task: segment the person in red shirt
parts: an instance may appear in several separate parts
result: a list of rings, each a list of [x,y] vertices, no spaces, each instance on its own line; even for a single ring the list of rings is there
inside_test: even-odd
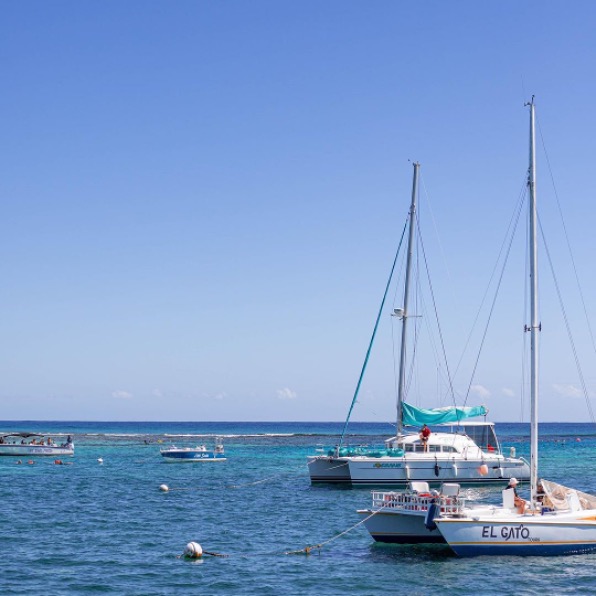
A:
[[[428,442],[431,431],[426,424],[424,424],[419,434],[421,440],[423,445],[423,451],[426,452],[428,451]]]

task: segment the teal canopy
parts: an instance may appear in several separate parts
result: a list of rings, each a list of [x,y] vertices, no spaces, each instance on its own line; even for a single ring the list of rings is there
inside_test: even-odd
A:
[[[415,407],[404,402],[402,405],[402,421],[404,425],[417,426],[424,424],[434,424],[457,423],[471,417],[483,416],[489,412],[485,406],[460,407],[447,407],[432,409],[424,409]]]

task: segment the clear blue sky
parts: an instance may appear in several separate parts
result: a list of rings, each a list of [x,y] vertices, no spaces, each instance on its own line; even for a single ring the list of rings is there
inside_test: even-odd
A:
[[[596,317],[594,160],[596,156],[595,2],[298,1],[21,1],[0,1],[1,136],[0,215],[0,402],[2,419],[161,420],[343,420],[350,402],[409,202],[412,160],[419,160],[443,249],[431,258],[440,271],[446,261],[450,276],[438,273],[435,288],[450,362],[456,363],[487,283],[527,166],[528,114],[522,103],[536,93],[540,124],[574,250],[589,313]],[[504,294],[474,382],[478,400],[488,405],[494,420],[519,420],[521,328],[523,322],[523,282],[519,275]],[[564,327],[553,322],[559,306],[545,282],[543,305],[542,415],[545,420],[585,420],[587,412],[569,352]],[[385,421],[394,417],[394,377],[382,354],[392,348],[382,332],[353,419]],[[577,301],[569,306],[589,390],[596,394],[595,355],[586,336]],[[539,154],[539,193],[554,195],[543,154]],[[436,382],[415,399],[425,406],[436,406]],[[553,231],[550,251],[565,256],[564,237]],[[567,265],[561,264],[563,289],[573,288]],[[543,222],[547,228],[556,211],[545,207]],[[434,380],[433,362],[420,375]],[[468,380],[464,374],[457,384],[464,392]],[[513,258],[523,261],[523,246]]]

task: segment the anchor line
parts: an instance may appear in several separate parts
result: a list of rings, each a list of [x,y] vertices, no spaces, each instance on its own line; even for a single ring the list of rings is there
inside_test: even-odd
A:
[[[374,511],[369,515],[352,526],[338,534],[320,543],[306,546],[302,549],[290,551],[248,554],[237,554],[236,557],[245,558],[258,557],[268,555],[298,555],[303,554],[310,555],[313,550],[320,551],[322,547],[328,544],[353,530],[364,523],[375,515],[379,513],[389,505],[389,503]],[[231,554],[219,553],[203,550],[203,554],[221,558],[229,558],[233,556]],[[178,555],[178,558],[182,558],[184,555]]]

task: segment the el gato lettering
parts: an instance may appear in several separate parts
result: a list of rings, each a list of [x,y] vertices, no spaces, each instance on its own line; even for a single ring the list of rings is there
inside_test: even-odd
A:
[[[482,538],[501,538],[507,541],[514,539],[530,539],[530,530],[522,525],[516,526],[503,526],[499,527],[491,526],[482,526]]]

